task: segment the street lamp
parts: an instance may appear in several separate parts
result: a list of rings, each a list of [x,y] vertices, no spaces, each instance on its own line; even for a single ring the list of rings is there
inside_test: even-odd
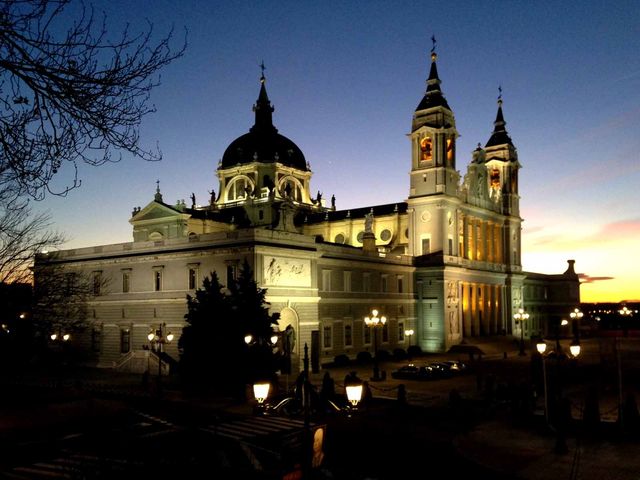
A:
[[[529,314],[525,312],[524,308],[519,308],[517,312],[512,316],[515,320],[520,326],[520,348],[519,355],[522,356],[526,355],[525,351],[524,342],[524,322],[529,319]]]
[[[166,324],[162,322],[156,330],[151,330],[147,336],[153,350],[155,350],[158,358],[158,391],[160,392],[162,369],[162,354],[164,350],[164,345],[173,342],[174,336],[171,332],[165,333]]]
[[[405,332],[404,333],[409,339],[409,347],[411,347],[411,338],[414,334],[414,330],[412,329],[407,329],[403,331]]]
[[[63,333],[60,331],[57,333],[53,332],[50,336],[51,341],[59,341],[66,342],[70,340],[71,336],[69,333]]]
[[[378,359],[377,342],[377,327],[382,328],[386,323],[388,319],[384,316],[378,316],[379,313],[377,309],[373,309],[370,316],[365,316],[364,321],[366,326],[372,329],[374,340],[374,356],[373,377],[370,379],[373,381],[377,381],[381,380],[379,373]]]
[[[546,352],[547,346],[543,340],[540,340],[536,345],[537,350],[541,356],[543,375],[544,405],[545,421],[547,425],[549,425],[548,402],[548,391],[546,367],[546,357],[554,352]],[[557,436],[555,450],[558,453],[564,453],[567,449],[564,434],[564,430],[563,420],[559,419],[555,429]],[[570,347],[570,351],[573,358],[577,358],[581,352],[581,348],[578,341],[574,340]],[[560,356],[556,353],[556,362],[560,361]],[[560,393],[559,398],[562,397]]]

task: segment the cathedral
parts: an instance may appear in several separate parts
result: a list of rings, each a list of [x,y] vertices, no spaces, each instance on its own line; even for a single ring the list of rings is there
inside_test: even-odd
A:
[[[305,343],[315,366],[332,361],[340,354],[353,358],[361,351],[406,349],[417,344],[425,352],[443,352],[471,337],[505,335],[519,338],[546,333],[550,324],[579,304],[579,281],[571,259],[563,274],[549,275],[521,270],[521,230],[518,153],[507,131],[500,97],[492,132],[483,148],[479,143],[462,175],[458,169],[456,119],[444,95],[437,68],[437,53],[432,52],[426,90],[412,116],[408,162],[411,166],[407,198],[394,203],[338,211],[334,200],[312,195],[310,165],[300,148],[276,129],[263,70],[252,128],[230,143],[217,166],[218,192],[212,191],[207,205],[197,205],[193,194],[190,203],[166,204],[158,184],[153,200],[144,207],[134,207],[131,218],[133,241],[38,255],[35,267],[36,281],[40,265],[61,265],[72,271],[81,271],[93,278],[94,292],[88,303],[89,329],[73,341],[88,351],[97,366],[142,372],[158,359],[149,353],[148,334],[160,325],[178,337],[183,326],[188,294],[193,294],[205,277],[215,270],[224,285],[233,280],[246,259],[259,286],[266,289],[272,312],[281,314],[277,330],[294,332],[292,362],[300,368]],[[376,332],[364,320],[376,308],[388,321]],[[514,314],[521,308],[531,315],[525,323],[514,320]],[[165,346],[166,354],[178,359],[177,341]]]

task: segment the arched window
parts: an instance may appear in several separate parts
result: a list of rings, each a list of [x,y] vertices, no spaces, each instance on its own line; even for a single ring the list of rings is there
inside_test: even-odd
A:
[[[426,161],[431,160],[433,159],[432,152],[432,139],[429,137],[424,137],[421,141],[420,145],[421,151],[421,159]]]
[[[449,165],[451,165],[453,161],[454,157],[454,142],[452,138],[450,138],[446,140],[446,157]]]
[[[498,168],[494,168],[491,170],[490,177],[490,184],[491,188],[495,190],[499,190],[500,188],[500,172]]]
[[[235,201],[244,199],[247,195],[247,192],[251,192],[254,188],[253,184],[249,178],[245,176],[238,176],[231,181],[227,188],[227,195],[226,197],[227,201]]]
[[[287,197],[291,197],[295,201],[302,202],[303,197],[302,194],[302,185],[299,180],[291,176],[287,176],[280,181],[279,188],[282,196]]]

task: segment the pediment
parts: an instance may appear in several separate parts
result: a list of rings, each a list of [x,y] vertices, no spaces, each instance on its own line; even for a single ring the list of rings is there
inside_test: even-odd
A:
[[[133,224],[148,221],[164,220],[183,216],[183,213],[167,205],[154,201],[153,201],[146,206],[134,215],[129,221]]]

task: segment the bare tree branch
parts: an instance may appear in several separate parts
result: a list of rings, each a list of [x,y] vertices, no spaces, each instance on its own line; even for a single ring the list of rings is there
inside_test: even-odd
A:
[[[27,200],[22,200],[11,196],[11,192],[5,189],[0,191],[0,283],[30,283],[32,275],[30,268],[34,260],[35,255],[45,249],[50,249],[58,247],[66,240],[63,235],[51,229],[50,216],[46,213],[33,214]]]
[[[37,262],[36,267],[34,289],[34,306],[33,317],[39,330],[45,333],[63,331],[67,333],[76,333],[85,330],[87,326],[88,310],[88,301],[100,292],[104,292],[110,284],[110,278],[101,275],[93,275],[56,262],[56,252],[47,254],[45,260]]]
[[[158,71],[183,54],[186,44],[174,51],[171,47],[173,31],[154,44],[153,24],[148,24],[146,31],[132,36],[127,28],[114,41],[108,40],[106,21],[96,22],[92,10],[83,9],[79,18],[61,36],[57,33],[64,21],[62,13],[72,0],[1,0],[0,5],[0,185],[15,184],[21,193],[40,200],[48,192],[61,195],[78,186],[77,163],[96,165],[119,160],[124,150],[148,161],[161,159],[160,150],[147,150],[139,145],[139,127],[144,116],[156,110],[149,102],[150,91],[159,84]],[[67,164],[72,164],[76,173],[72,182],[62,192],[52,192],[49,186],[53,177]]]

